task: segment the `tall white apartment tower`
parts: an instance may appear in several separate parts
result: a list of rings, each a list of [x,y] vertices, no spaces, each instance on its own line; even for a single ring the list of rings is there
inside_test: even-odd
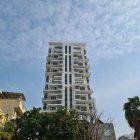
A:
[[[88,59],[86,55],[85,44],[86,43],[78,42],[49,42],[49,49],[47,58],[46,69],[46,75],[45,73],[46,81],[44,91],[44,97],[42,101],[43,103],[43,110],[49,112],[54,112],[58,110],[59,108],[63,106],[70,110],[70,109],[74,109],[78,111],[79,112],[87,112],[92,109],[93,103],[93,102],[91,98],[92,91],[89,86],[89,74],[88,69],[89,71]]]

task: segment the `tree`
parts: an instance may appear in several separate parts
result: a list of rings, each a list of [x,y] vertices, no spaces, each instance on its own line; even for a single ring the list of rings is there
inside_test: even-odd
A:
[[[12,140],[13,135],[14,137],[14,133],[16,126],[16,125],[14,121],[15,120],[10,120],[12,121],[8,120],[8,116],[0,110],[0,138],[3,140]]]
[[[33,110],[25,112],[21,117],[21,118],[16,119],[16,123],[17,127],[15,133],[15,139],[18,140],[26,140],[24,139],[32,140],[36,139],[41,140],[45,139],[54,140],[66,140],[64,139],[71,140],[79,140],[79,136],[84,136],[85,128],[85,127],[82,122],[78,119],[78,116],[74,110],[72,111],[68,111],[67,109],[63,108],[54,113],[49,113],[43,112],[42,113],[40,107],[39,109],[33,108]]]
[[[99,121],[100,116],[93,114],[87,114],[89,115],[87,116],[92,115],[92,120],[93,121],[89,122],[85,119],[80,120],[79,117],[79,113],[74,110],[67,110],[66,108],[62,108],[57,111],[58,112],[52,113],[43,112],[42,113],[41,108],[33,108],[32,110],[28,111],[25,112],[21,117],[22,118],[18,118],[13,122],[15,123],[14,128],[11,132],[14,130],[14,135],[11,140],[36,140],[34,139],[41,140],[90,140],[100,140],[101,137],[104,132],[105,131],[106,131],[108,127],[106,129]],[[104,128],[105,129],[101,129],[99,128]]]
[[[92,110],[87,113],[83,113],[83,116],[86,116],[87,119],[87,115],[88,116],[90,116],[90,121],[88,121],[85,119],[84,121],[86,121],[86,125],[88,129],[87,134],[88,132],[87,139],[90,140],[103,140],[106,133],[108,133],[108,139],[114,140],[116,139],[115,136],[114,129],[112,121],[113,123],[113,119],[109,118],[105,121],[105,123],[102,121],[101,120],[103,113],[97,113],[97,111],[95,107],[94,106],[94,110]],[[112,131],[109,130],[113,129]]]
[[[50,125],[49,131],[50,133],[50,135],[48,135],[48,139],[51,140],[66,140],[64,139],[71,140],[79,140],[80,137],[81,140],[83,139],[86,132],[85,127],[85,126],[79,119],[79,117],[75,110],[72,110],[68,111],[67,109],[63,108],[61,109],[60,109],[55,113],[52,114],[54,120],[53,121]]]
[[[40,139],[42,138],[43,126],[44,118],[42,113],[40,113],[41,109],[42,108],[32,108],[34,109],[30,111],[26,111],[21,117],[22,118],[17,118],[16,121],[17,127],[15,131],[15,137],[17,140],[21,140],[30,139],[28,140],[36,139],[36,138]]]
[[[124,104],[125,117],[130,127],[134,129],[135,130],[134,137],[138,138],[136,139],[139,140],[140,140],[140,101],[138,96],[136,96],[132,98],[128,98],[128,102]]]

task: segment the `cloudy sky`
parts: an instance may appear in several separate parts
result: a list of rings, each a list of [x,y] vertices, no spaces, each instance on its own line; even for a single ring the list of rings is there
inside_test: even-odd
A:
[[[127,100],[128,97],[132,97],[137,95],[140,96],[140,19],[140,0],[11,0],[0,0],[0,89],[6,91],[12,91],[23,92],[27,98],[26,105],[27,109],[31,109],[33,106],[38,107],[42,106],[43,89],[45,84],[45,61],[48,49],[48,41],[52,40],[81,41],[87,43],[87,54],[89,59],[91,76],[90,81],[91,86],[94,92],[93,96],[95,97],[98,110],[104,112],[103,119],[110,117],[114,118],[115,131],[118,137],[123,134],[132,132],[132,129],[129,128],[124,117],[123,105]]]

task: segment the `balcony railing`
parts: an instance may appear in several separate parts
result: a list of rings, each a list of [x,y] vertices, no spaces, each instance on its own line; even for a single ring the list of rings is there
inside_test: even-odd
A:
[[[62,95],[62,91],[49,92],[46,92],[44,89],[44,98],[46,96],[47,99],[47,96],[52,95],[56,96],[57,95]]]
[[[85,90],[75,89],[75,94],[78,94],[76,95],[81,94],[92,94],[93,90]]]
[[[58,56],[60,55],[56,56],[50,56],[46,59],[49,61],[54,60],[63,60],[63,56]]]
[[[56,53],[60,54],[58,53],[63,53],[63,51],[61,50],[55,50],[52,52],[58,54]]]
[[[60,101],[47,101],[47,104],[61,104],[62,103],[61,99]]]
[[[58,100],[62,100],[62,95],[57,95],[57,96],[55,96],[55,98],[53,99],[53,98],[51,98],[51,96],[48,96],[46,99],[45,97],[42,100],[44,100],[44,101],[58,101]],[[58,97],[61,96],[61,97]],[[52,95],[53,96],[53,95]]]
[[[75,80],[75,84],[84,84],[84,81],[82,80]]]
[[[74,56],[73,59],[74,57],[74,61],[81,62],[88,62],[90,60],[87,58],[82,58]]]
[[[64,90],[63,89],[63,87],[55,87],[57,88],[53,87],[48,87],[47,89],[47,87],[43,90],[50,92],[56,92]]]

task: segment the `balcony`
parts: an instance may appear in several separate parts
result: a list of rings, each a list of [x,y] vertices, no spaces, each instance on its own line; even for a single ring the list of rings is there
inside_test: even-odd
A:
[[[89,107],[89,104],[85,103],[87,104],[82,104],[84,103],[80,104],[75,104],[75,108],[78,106],[85,107]]]
[[[56,112],[60,107],[61,109],[62,105],[56,105],[58,106],[54,105],[47,105],[46,111],[49,112]]]
[[[75,56],[83,56],[85,54],[81,51],[74,51],[73,54]]]
[[[62,91],[49,92],[46,92],[46,90],[44,90],[44,97],[48,98],[47,97],[47,96],[52,95],[56,96],[57,95],[62,95]]]
[[[82,95],[88,94],[92,94],[93,90],[85,90],[75,89],[75,94],[77,95],[81,95],[84,94]]]
[[[53,62],[63,62],[63,59],[59,58],[60,59],[51,59],[48,61]]]
[[[74,71],[77,70],[85,70],[85,71],[89,69],[89,65],[85,66],[78,66],[80,65],[76,66],[73,67]]]
[[[52,106],[57,105],[61,105],[62,103],[62,101],[60,100],[53,101],[49,101],[45,99],[43,99],[42,102],[47,104],[48,105],[54,105]]]
[[[90,101],[86,99],[86,96],[85,99],[81,99],[84,97],[78,97],[80,98],[76,98],[75,101],[78,103],[88,103]],[[77,95],[76,94],[76,96],[77,96]],[[79,95],[78,94],[78,96],[79,96]]]
[[[84,100],[85,101],[87,97],[87,95],[75,95],[75,100],[82,100],[83,101]]]
[[[80,79],[81,80],[77,79],[79,80],[75,80],[75,84],[84,84],[84,81]]]
[[[76,70],[78,69],[74,69],[75,78],[76,77],[78,77],[76,75],[79,75],[83,77],[84,78],[89,78],[90,76],[90,74],[86,72],[81,72],[77,71],[79,72],[75,71]]]
[[[54,49],[53,53],[56,54],[62,54],[63,53],[62,49]]]
[[[47,93],[47,96],[43,96],[45,97],[41,100],[49,101],[53,101],[62,100],[62,94],[60,95],[54,95],[50,94],[49,96]]]
[[[46,65],[53,66],[63,65],[63,62],[61,61],[48,61],[48,63],[46,63]]]
[[[83,55],[79,55],[75,54],[73,56],[74,60],[78,61],[76,60],[80,59],[82,60],[83,59]]]
[[[82,73],[84,79],[85,78],[89,78],[90,76],[90,74],[88,73]],[[80,72],[79,74],[81,74]]]
[[[51,68],[47,68],[46,75],[52,74],[53,73],[57,73],[55,74],[61,73],[62,75],[63,69],[64,68],[56,67],[49,67]]]
[[[81,76],[75,76],[75,80],[82,80],[84,78]]]
[[[60,55],[55,55],[49,56],[47,57],[47,61],[58,60],[63,60],[63,55],[58,54]]]
[[[90,60],[87,58],[85,58],[74,56],[73,55],[74,61],[81,62],[86,62],[86,63]]]
[[[88,111],[88,107],[78,106],[75,107],[76,110],[81,112],[82,111]]]
[[[60,75],[53,75],[52,80],[52,81],[56,83],[60,83],[61,82],[62,84],[62,75],[58,76]]]
[[[75,68],[82,69],[80,68],[85,69],[89,69],[90,66],[88,65],[85,66],[81,65],[77,64],[79,65],[75,65],[74,68]]]
[[[55,64],[47,64],[46,67],[49,68],[62,68],[63,66],[63,64],[59,63]]]
[[[47,87],[47,84],[44,90],[44,91],[49,92],[55,92],[62,91],[63,90],[63,86],[61,85],[55,85],[57,86],[53,85],[49,85],[49,87]]]
[[[52,82],[52,84],[57,85],[62,85],[62,80],[58,79],[53,79]]]
[[[53,78],[57,79],[58,77],[58,79],[62,78],[62,74],[55,74],[54,73]]]

